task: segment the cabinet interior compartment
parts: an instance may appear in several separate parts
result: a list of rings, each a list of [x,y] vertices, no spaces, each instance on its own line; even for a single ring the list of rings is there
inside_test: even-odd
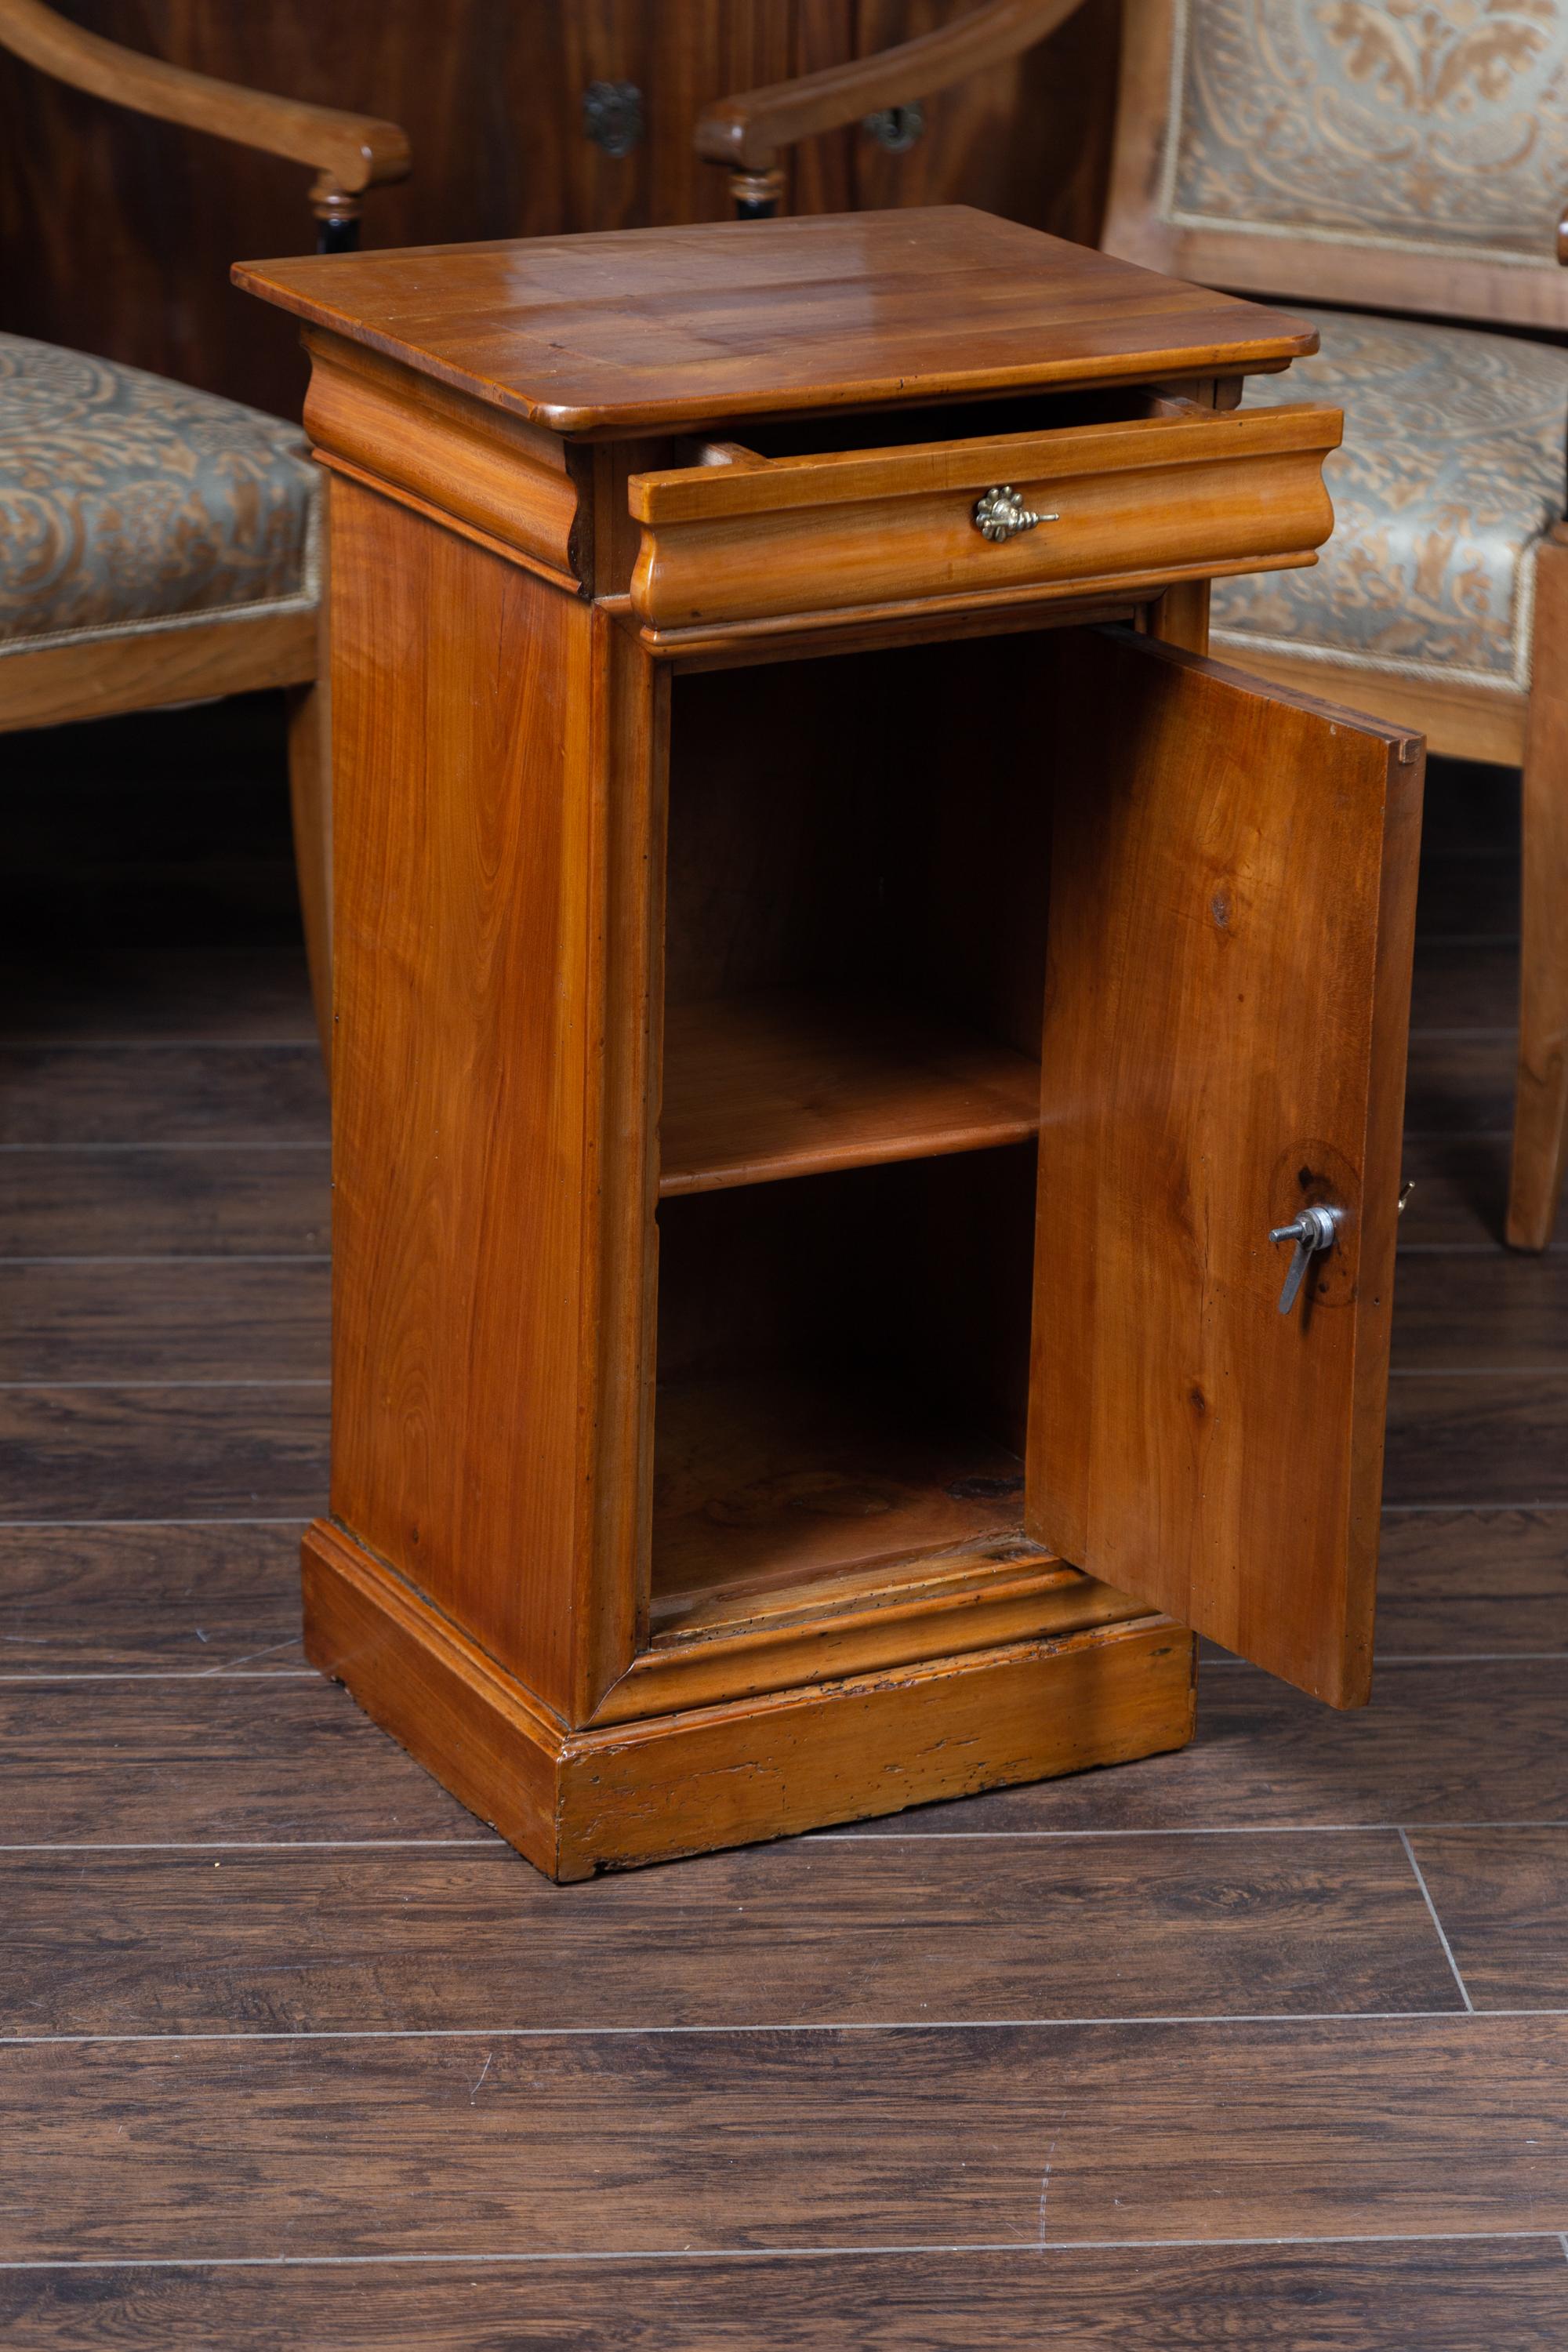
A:
[[[993,1546],[1004,1559],[1020,1543],[1037,1149],[1026,1144],[680,1198],[661,1206],[652,1570],[652,1631],[698,1630],[754,1614],[757,1595],[782,1610],[832,1601],[847,1576],[858,1591],[885,1589],[910,1561]]]
[[[1130,383],[1058,391],[1014,392],[946,404],[833,413],[816,417],[795,416],[771,423],[747,419],[734,425],[732,437],[697,439],[691,444],[708,462],[731,462],[737,457],[787,458],[986,438],[1007,435],[1139,421],[1157,412],[1163,396],[1143,385]]]
[[[660,1192],[664,1195],[1023,1140],[1037,1131],[1050,808],[1047,633],[679,677],[672,693],[665,922]]]
[[[762,1593],[782,1611],[893,1587],[909,1562],[1021,1543],[1050,811],[1047,689],[1058,658],[1047,637],[1026,635],[678,677],[671,699],[666,911],[651,1619],[654,1637],[738,1621]]]

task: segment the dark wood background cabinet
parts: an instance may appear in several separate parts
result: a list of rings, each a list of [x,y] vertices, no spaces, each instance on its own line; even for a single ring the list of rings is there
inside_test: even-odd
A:
[[[366,246],[419,244],[723,218],[730,211],[724,173],[694,154],[691,131],[701,108],[722,94],[878,51],[965,13],[974,0],[340,0],[330,11],[303,0],[61,0],[61,13],[94,31],[212,75],[325,104],[360,108],[405,125],[415,151],[412,178],[370,195],[363,222]],[[303,251],[311,236],[297,167],[105,105],[0,55],[0,327],[106,354],[281,413],[298,413],[306,372],[288,324],[236,294],[226,276],[232,259]],[[931,100],[922,140],[896,155],[857,130],[806,142],[796,152],[785,208],[804,212],[962,201],[1089,243],[1096,238],[1103,199],[1116,60],[1118,0],[1094,0],[1027,57]],[[628,155],[610,156],[584,134],[583,95],[595,80],[635,83],[644,98],[645,135]]]

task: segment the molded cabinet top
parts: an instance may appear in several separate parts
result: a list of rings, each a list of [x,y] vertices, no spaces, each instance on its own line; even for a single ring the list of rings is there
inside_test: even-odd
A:
[[[1317,335],[1300,319],[1164,277],[964,206],[669,227],[237,264],[234,278],[245,289],[483,401],[563,433],[622,433],[752,415],[950,398],[1016,388],[1276,369],[1316,348]]]

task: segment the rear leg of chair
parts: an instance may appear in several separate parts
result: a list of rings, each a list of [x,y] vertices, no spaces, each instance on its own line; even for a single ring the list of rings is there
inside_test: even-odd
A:
[[[1568,1126],[1568,527],[1558,526],[1542,544],[1538,556],[1532,680],[1523,775],[1520,1054],[1507,1239],[1513,1247],[1539,1252],[1551,1239],[1563,1180]]]
[[[290,690],[288,736],[292,822],[300,903],[311,989],[324,1062],[331,1076],[332,1029],[332,845],[329,686],[325,678]]]

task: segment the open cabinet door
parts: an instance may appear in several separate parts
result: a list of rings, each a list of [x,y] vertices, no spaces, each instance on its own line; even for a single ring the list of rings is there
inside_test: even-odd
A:
[[[1355,1706],[1368,1696],[1422,772],[1421,740],[1311,701],[1130,632],[1074,633],[1058,652],[1058,735],[1026,1506],[1029,1531],[1065,1558],[1331,1704]],[[1268,1237],[1312,1207],[1333,1211],[1331,1245],[1312,1255],[1290,1312],[1279,1306],[1293,1249]]]

